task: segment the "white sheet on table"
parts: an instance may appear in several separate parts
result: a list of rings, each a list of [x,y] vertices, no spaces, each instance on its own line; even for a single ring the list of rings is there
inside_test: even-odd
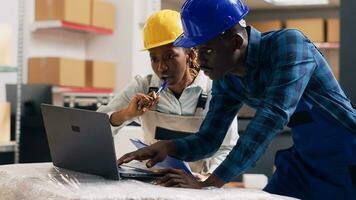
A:
[[[238,200],[242,199],[247,200],[267,200],[290,199],[285,197],[274,195],[259,190],[228,188],[217,188],[197,190],[193,189],[167,188],[137,181],[132,180],[116,181],[107,180],[97,176],[70,171],[55,167],[50,163],[44,163],[40,164],[26,164],[8,165],[0,166],[0,196],[2,200],[23,199],[34,199],[38,200],[45,199],[59,199],[63,200],[82,199],[113,199],[117,200],[126,199],[139,200],[143,199],[176,200],[180,200],[201,199],[208,200],[229,199]]]

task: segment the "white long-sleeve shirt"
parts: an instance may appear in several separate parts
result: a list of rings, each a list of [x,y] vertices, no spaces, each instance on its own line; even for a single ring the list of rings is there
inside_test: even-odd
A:
[[[203,88],[207,88],[210,90],[212,82],[201,70],[193,83],[184,89],[179,99],[177,99],[171,91],[167,88],[160,93],[160,99],[156,107],[156,111],[169,114],[178,115],[193,116],[195,113],[199,98]],[[116,111],[126,108],[133,97],[138,93],[148,94],[150,85],[160,86],[163,82],[154,74],[152,75],[148,75],[144,77],[136,76],[133,82],[131,83],[106,106],[101,106],[98,110],[98,112],[103,112],[109,115]],[[230,127],[220,148],[212,157],[207,159],[208,165],[207,173],[212,173],[215,169],[226,157],[235,145],[238,139],[237,126],[236,116]],[[119,126],[112,126],[112,130],[113,134],[117,134],[121,128],[134,121],[140,124],[141,122],[140,116],[125,122]],[[207,113],[209,108],[209,103],[211,99],[211,91],[209,91],[206,106],[203,112],[204,117]]]

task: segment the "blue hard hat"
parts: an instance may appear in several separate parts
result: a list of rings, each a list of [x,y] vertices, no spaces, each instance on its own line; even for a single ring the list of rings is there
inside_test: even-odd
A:
[[[217,36],[223,32],[231,28],[241,21],[248,12],[249,11],[248,7],[243,4],[240,0],[186,0],[182,7],[181,12],[181,18],[184,32],[181,36],[177,38],[173,45],[177,46],[187,48],[193,47],[203,43]]]

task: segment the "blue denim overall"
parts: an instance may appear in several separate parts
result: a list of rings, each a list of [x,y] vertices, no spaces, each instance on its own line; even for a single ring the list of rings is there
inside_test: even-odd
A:
[[[356,159],[356,135],[347,129],[339,122],[327,113],[316,106],[314,106],[302,98],[294,114],[303,113],[304,118],[311,118],[306,122],[298,123],[292,126],[291,125],[294,144],[292,148],[277,152],[275,160],[276,170],[270,181],[264,190],[271,193],[289,196],[304,199],[331,199],[335,200],[348,199],[356,199],[355,173]]]

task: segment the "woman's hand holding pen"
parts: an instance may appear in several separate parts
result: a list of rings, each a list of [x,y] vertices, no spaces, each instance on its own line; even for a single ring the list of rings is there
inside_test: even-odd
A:
[[[165,89],[168,83],[168,80],[164,80],[164,81],[160,87],[157,91],[158,92],[153,91],[151,92],[147,95],[142,94],[138,94],[139,96],[136,95],[137,98],[140,98],[138,102],[137,100],[137,111],[140,112],[140,115],[144,113],[149,109],[151,109],[157,104],[159,100],[159,96],[161,92]]]
[[[126,109],[127,116],[130,118],[136,117],[142,115],[158,103],[159,97],[153,92],[155,94],[151,94],[151,93],[147,95],[139,93],[134,96],[128,105]]]
[[[146,112],[147,110],[151,109],[157,104],[159,100],[159,96],[155,93],[157,92],[152,92],[147,95],[142,96],[138,102],[137,105],[137,110],[142,112],[142,114]],[[142,95],[141,93],[140,95]]]
[[[147,95],[140,93],[137,94],[132,98],[127,107],[119,111],[113,113],[110,117],[110,123],[114,126],[119,126],[126,121],[138,116],[142,115],[158,103],[159,99],[159,96],[154,92],[151,93]]]

